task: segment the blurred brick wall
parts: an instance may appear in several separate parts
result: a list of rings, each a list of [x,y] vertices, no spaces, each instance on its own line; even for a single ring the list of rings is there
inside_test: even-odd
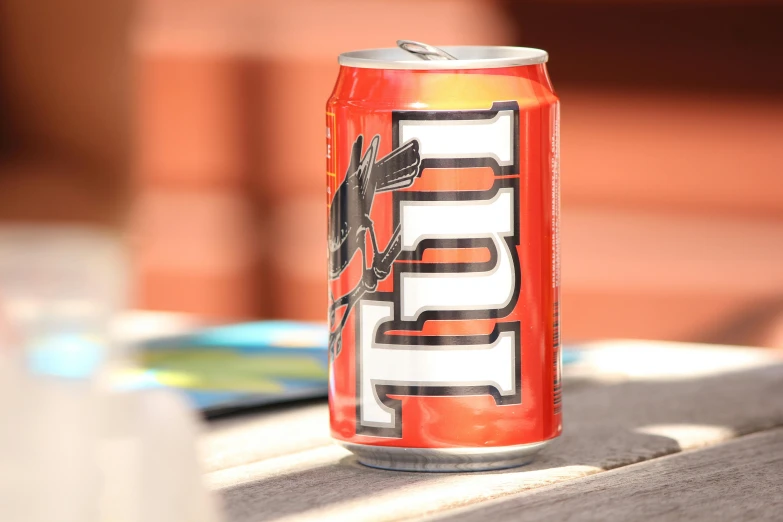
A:
[[[783,346],[775,325],[783,325],[783,97],[783,68],[777,65],[783,53],[783,5],[779,2],[695,1],[532,0],[506,3],[519,28],[518,44],[546,48],[550,53],[549,69],[562,102],[563,318],[565,338],[630,337],[741,343]]]
[[[134,245],[136,304],[151,309],[188,311],[221,321],[267,316],[324,319],[323,107],[337,73],[336,54],[351,49],[388,46],[401,37],[441,43],[514,44],[542,47],[551,52],[550,71],[563,104],[563,263],[565,340],[619,336],[779,345],[783,316],[783,168],[783,68],[777,66],[783,53],[783,4],[777,1],[565,0],[494,1],[470,0],[282,1],[260,0],[78,0],[62,3],[3,0],[0,13],[0,220],[73,221],[122,225],[128,199],[133,201],[129,227]],[[129,199],[127,173],[133,174]]]

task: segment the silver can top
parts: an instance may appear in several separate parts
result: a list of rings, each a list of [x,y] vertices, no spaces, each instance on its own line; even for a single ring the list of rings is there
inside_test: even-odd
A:
[[[399,47],[362,50],[344,53],[339,56],[338,63],[343,66],[359,68],[415,70],[457,70],[495,68],[530,65],[546,63],[549,57],[545,51],[533,48],[498,46],[446,46],[437,48],[416,42],[400,41]],[[411,44],[426,46],[424,50],[415,50]],[[430,49],[443,53],[443,57],[438,57]]]

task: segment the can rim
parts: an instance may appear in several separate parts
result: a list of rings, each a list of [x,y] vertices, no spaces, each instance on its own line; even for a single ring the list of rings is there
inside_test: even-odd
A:
[[[420,59],[397,47],[369,49],[347,52],[339,55],[338,62],[341,66],[359,68],[382,69],[421,70],[458,70],[495,68],[541,64],[546,63],[548,59],[548,53],[540,49],[524,47],[500,46],[442,46],[443,50],[457,58],[456,60],[429,61]]]

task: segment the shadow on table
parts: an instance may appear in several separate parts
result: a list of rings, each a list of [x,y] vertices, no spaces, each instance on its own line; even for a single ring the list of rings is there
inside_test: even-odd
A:
[[[373,497],[399,489],[441,482],[447,477],[470,475],[476,478],[477,487],[483,475],[509,475],[522,490],[530,480],[530,487],[542,485],[542,470],[551,470],[556,476],[558,468],[577,466],[611,469],[680,451],[683,436],[687,441],[686,446],[699,446],[701,436],[707,444],[715,434],[738,435],[783,425],[783,364],[762,369],[732,373],[686,381],[627,382],[615,384],[605,384],[584,380],[567,382],[565,392],[564,410],[565,426],[564,435],[528,466],[494,472],[459,474],[390,472],[363,467],[350,456],[333,463],[240,485],[224,490],[228,519],[239,521],[269,520],[366,498],[369,502]],[[668,426],[676,434],[675,438],[655,433],[665,433]],[[406,502],[405,495],[398,502]]]
[[[261,414],[268,414],[279,412],[287,411],[293,408],[311,406],[321,404],[326,404],[326,398],[302,398],[300,399],[292,399],[282,403],[266,404],[255,406],[250,406],[240,405],[221,408],[214,408],[202,413],[203,418],[213,424],[242,422],[242,417]]]

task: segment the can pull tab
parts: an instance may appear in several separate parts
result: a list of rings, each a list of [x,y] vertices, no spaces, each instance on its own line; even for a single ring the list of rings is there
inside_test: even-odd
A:
[[[430,61],[453,60],[457,60],[457,58],[437,47],[425,43],[408,40],[398,40],[397,45],[402,49],[417,56],[419,58]]]

